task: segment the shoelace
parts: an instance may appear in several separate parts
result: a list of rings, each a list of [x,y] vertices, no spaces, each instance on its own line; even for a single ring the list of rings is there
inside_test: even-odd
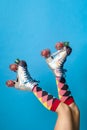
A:
[[[64,75],[65,77],[65,72],[68,70],[64,69],[63,70],[63,66],[66,60],[66,57],[65,59],[66,55],[65,57],[60,59],[59,64],[59,66],[58,71]],[[53,59],[56,55],[57,55],[63,51],[65,50],[58,50],[58,51],[54,53],[51,55]]]
[[[22,67],[22,70],[24,79],[24,83],[31,82],[31,83],[36,82],[40,83],[39,82],[39,81],[34,80],[30,75],[27,69],[27,67]]]
[[[65,73],[66,72],[68,71],[65,69],[63,69],[63,66],[66,60],[66,57],[65,59],[61,58],[60,63],[59,61],[60,67],[57,69],[64,75],[62,76],[66,76]]]
[[[52,57],[54,57],[58,54],[62,52],[62,50],[58,50],[58,51],[53,53],[51,56]]]

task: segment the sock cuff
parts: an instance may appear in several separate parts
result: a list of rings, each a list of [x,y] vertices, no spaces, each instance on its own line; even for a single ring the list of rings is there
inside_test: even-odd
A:
[[[52,105],[51,110],[55,112],[57,108],[61,101],[57,99],[55,99]]]
[[[69,97],[64,103],[68,105],[72,104],[74,101],[73,97]]]
[[[64,77],[63,76],[61,77],[56,77],[56,81],[63,83],[67,82],[66,81]]]
[[[56,80],[60,81],[61,77],[56,76]]]
[[[36,85],[34,85],[33,89],[32,87],[32,93],[36,87],[39,87]]]

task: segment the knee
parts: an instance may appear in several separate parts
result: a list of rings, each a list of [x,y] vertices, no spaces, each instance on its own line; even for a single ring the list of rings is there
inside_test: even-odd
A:
[[[75,111],[76,116],[79,117],[80,115],[80,111],[78,107],[76,106],[74,111]]]
[[[71,110],[69,106],[62,102],[61,102],[57,111],[58,115],[62,114],[63,115],[71,115]]]
[[[80,111],[78,107],[75,103],[74,103],[70,105],[71,110],[73,114],[77,117],[81,116],[80,115]]]

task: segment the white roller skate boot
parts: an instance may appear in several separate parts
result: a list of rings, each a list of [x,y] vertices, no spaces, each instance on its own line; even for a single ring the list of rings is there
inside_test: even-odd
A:
[[[32,89],[33,89],[35,85],[37,85],[39,81],[37,81],[33,79],[32,78],[29,73],[28,71],[26,62],[21,60],[21,61],[17,59],[15,62],[17,64],[11,64],[10,67],[11,70],[17,72],[17,79],[13,81],[14,80],[8,80],[6,83],[7,86],[10,87],[14,87],[21,90],[27,90],[32,91]]]
[[[63,68],[64,62],[65,62],[68,55],[70,55],[70,54],[72,50],[69,46],[69,43],[67,42],[60,42],[56,44],[56,48],[58,51],[52,54],[51,54],[49,49],[46,49],[41,52],[41,55],[45,57],[46,59],[46,61],[48,65],[51,69],[57,78],[58,77],[62,77],[64,73],[65,70]]]

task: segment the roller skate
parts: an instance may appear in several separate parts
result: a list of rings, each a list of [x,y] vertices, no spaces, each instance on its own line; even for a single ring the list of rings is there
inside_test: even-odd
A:
[[[11,64],[9,67],[10,69],[11,70],[17,73],[17,77],[16,80],[8,80],[6,83],[7,86],[10,87],[14,87],[18,89],[25,90],[27,90],[32,91],[33,87],[38,84],[39,81],[37,81],[33,79],[32,78],[29,73],[27,69],[27,63],[25,61],[17,59],[15,62],[15,64]]]
[[[45,56],[46,61],[48,65],[54,73],[56,77],[62,77],[65,71],[65,69],[63,69],[64,62],[66,61],[67,56],[69,56],[71,54],[72,50],[69,45],[69,42],[61,42],[57,43],[55,47],[57,50],[55,53],[51,54],[51,51],[48,49],[44,49],[46,50],[41,51],[41,54],[44,58]]]

